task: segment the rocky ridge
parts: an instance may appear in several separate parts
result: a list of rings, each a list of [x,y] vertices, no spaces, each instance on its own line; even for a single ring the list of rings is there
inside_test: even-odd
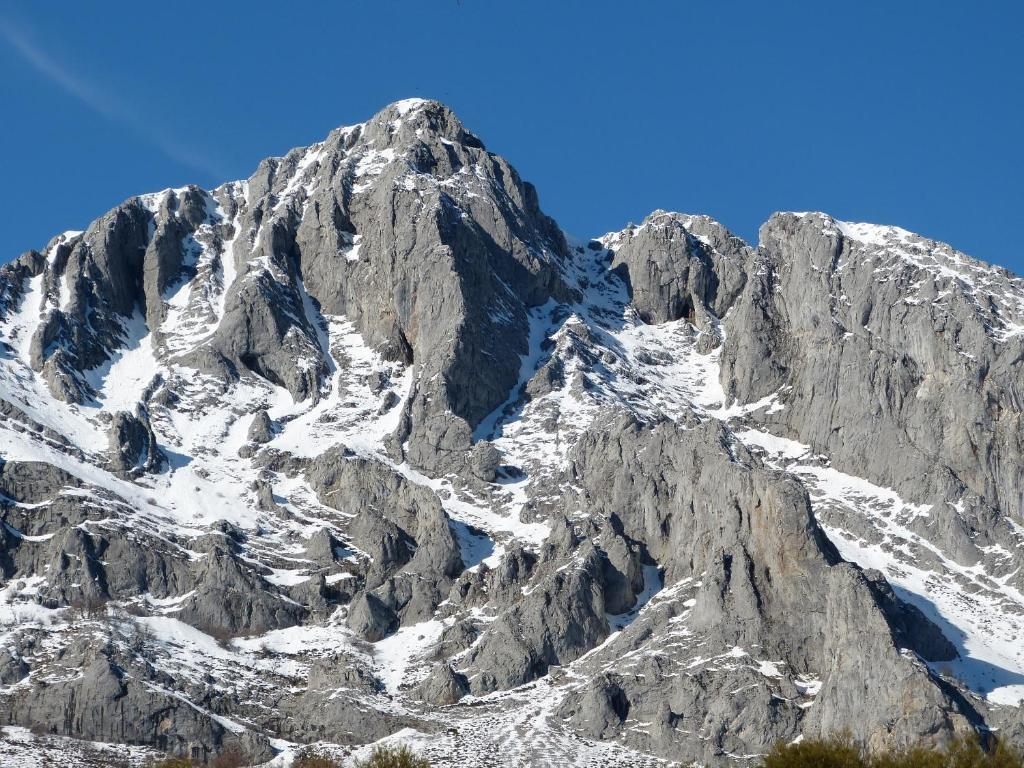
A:
[[[774,742],[846,730],[872,748],[938,740],[989,728],[1024,744],[1024,611],[1020,364],[1024,351],[1024,282],[1009,273],[897,228],[841,222],[821,213],[773,215],[752,247],[709,218],[657,211],[638,225],[585,242],[572,241],[540,209],[536,191],[439,102],[406,99],[320,143],[262,162],[251,178],[206,191],[193,186],[130,199],[80,232],[68,232],[0,269],[0,693],[1,750],[28,764],[55,753],[86,766],[81,739],[138,760],[154,749],[206,759],[230,748],[281,766],[304,743],[354,747],[396,737],[417,743],[439,766],[749,764]]]

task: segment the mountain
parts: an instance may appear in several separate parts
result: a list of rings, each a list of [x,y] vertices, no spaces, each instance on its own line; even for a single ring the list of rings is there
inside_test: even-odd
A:
[[[253,762],[284,761],[304,744],[365,745],[394,736],[411,741],[439,766],[751,764],[774,743],[844,731],[874,749],[991,730],[1024,745],[1024,381],[1024,280],[901,229],[843,222],[821,213],[775,213],[753,247],[710,218],[658,211],[627,229],[577,243],[540,209],[537,192],[438,101],[404,100],[311,146],[262,162],[250,178],[206,191],[193,186],[132,198],[78,232],[66,232],[0,268],[0,751],[17,765],[89,765],[100,754],[139,760],[159,749],[204,760],[233,749]]]

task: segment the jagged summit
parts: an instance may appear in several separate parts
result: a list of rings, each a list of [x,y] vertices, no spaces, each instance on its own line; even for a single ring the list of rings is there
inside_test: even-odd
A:
[[[1024,296],[1020,279],[906,231],[840,222],[824,214],[775,213],[750,245],[709,217],[656,211],[639,224],[584,243],[571,242],[540,208],[536,192],[439,102],[411,99],[259,166],[250,178],[206,190],[193,186],[133,197],[79,232],[66,232],[0,269],[0,723],[0,753],[89,764],[81,746],[20,731],[116,743],[204,758],[237,748],[259,763],[312,742],[354,746],[402,733],[443,766],[554,764],[581,765],[749,764],[773,742],[846,730],[869,746],[906,745],[988,728],[1023,742],[1024,528],[1020,381]]]
[[[229,382],[248,372],[287,389],[296,400],[320,398],[333,368],[316,313],[345,315],[385,358],[411,363],[417,351],[440,366],[475,367],[483,351],[464,334],[454,355],[437,348],[453,342],[452,328],[469,323],[487,338],[504,340],[508,352],[488,365],[495,383],[480,382],[474,391],[425,398],[442,409],[409,421],[416,430],[427,420],[444,422],[434,429],[462,431],[462,437],[503,398],[519,367],[514,359],[525,350],[525,308],[569,291],[559,273],[567,248],[559,228],[539,210],[536,195],[501,158],[488,154],[447,108],[437,102],[407,101],[390,105],[366,123],[333,131],[326,141],[263,162],[248,181],[228,183],[208,193],[192,186],[129,199],[78,237],[27,258],[21,268],[43,273],[43,289],[63,297],[47,302],[32,341],[31,368],[43,374],[54,397],[79,404],[96,395],[83,372],[101,366],[126,339],[125,322],[148,328],[158,361],[172,360]],[[449,424],[452,412],[468,426]],[[457,297],[467,291],[476,294],[471,301]],[[409,290],[411,281],[421,288],[414,296]]]
[[[927,303],[934,311],[948,315],[967,312],[993,342],[1003,343],[1019,338],[1024,327],[1024,280],[1002,267],[991,265],[958,251],[950,245],[920,236],[898,227],[840,221],[824,213],[776,213],[761,229],[761,245],[767,247],[780,231],[788,232],[808,229],[812,237],[830,239],[834,244],[835,269],[841,274],[861,269],[870,270],[871,280],[878,285],[893,283],[899,286],[907,303]]]

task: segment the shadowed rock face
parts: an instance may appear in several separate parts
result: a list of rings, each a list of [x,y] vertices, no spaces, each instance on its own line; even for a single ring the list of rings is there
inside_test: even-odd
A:
[[[0,722],[82,739],[141,745],[203,759],[234,749],[257,763],[306,743],[364,744],[412,727],[437,766],[508,764],[635,765],[750,763],[774,743],[846,730],[870,748],[937,742],[985,727],[1023,743],[1024,652],[1014,640],[1024,634],[1020,364],[1024,354],[1024,285],[1011,274],[899,229],[841,222],[822,214],[775,214],[752,247],[707,217],[657,211],[640,223],[577,246],[540,210],[535,190],[440,103],[408,99],[306,148],[263,161],[251,178],[206,191],[191,187],[132,198],[79,233],[67,232],[0,269]]]
[[[686,319],[706,331],[711,329],[710,317],[723,317],[736,300],[746,281],[744,265],[753,255],[752,249],[711,219],[656,211],[641,226],[627,229],[615,239],[613,263],[628,281],[632,302],[645,323],[658,323]]]

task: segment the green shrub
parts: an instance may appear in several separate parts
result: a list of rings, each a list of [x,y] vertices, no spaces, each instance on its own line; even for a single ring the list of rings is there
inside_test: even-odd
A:
[[[941,768],[1024,768],[1024,754],[1001,741],[995,740],[988,751],[982,750],[977,741],[957,740],[945,752],[946,762]]]
[[[912,765],[916,768],[947,768],[946,755],[942,751],[918,747],[906,751],[882,754],[874,757],[869,764],[873,768],[908,768]]]
[[[327,753],[310,749],[306,749],[298,755],[292,765],[292,768],[343,768],[343,764],[341,760],[334,757]]]
[[[356,762],[357,768],[430,768],[429,762],[425,759],[420,757],[407,746],[394,747],[384,746],[377,746],[368,760]]]
[[[211,760],[207,764],[209,768],[245,768],[251,764],[251,762],[242,750],[236,747],[228,747],[220,752]]]
[[[763,768],[867,768],[859,749],[849,737],[839,737],[827,740],[815,739],[792,744],[776,744],[763,761]]]
[[[145,764],[146,768],[196,768],[195,764],[191,759],[182,757],[168,757],[150,761]]]
[[[989,750],[983,749],[977,740],[956,740],[942,749],[915,748],[869,756],[862,753],[848,736],[824,740],[807,740],[796,744],[776,745],[763,761],[764,768],[1024,768],[1024,755],[1000,741],[994,740]]]
[[[176,757],[170,756],[149,761],[144,764],[145,768],[245,768],[250,765],[250,761],[242,751],[233,747],[229,747],[210,759],[205,763],[185,757]]]

